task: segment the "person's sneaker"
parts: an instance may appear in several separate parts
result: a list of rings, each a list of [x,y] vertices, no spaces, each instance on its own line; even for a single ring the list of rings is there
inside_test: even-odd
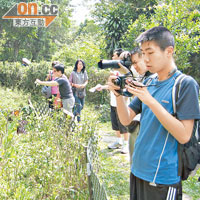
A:
[[[118,149],[122,147],[122,143],[121,145],[119,142],[115,142],[109,145],[108,146],[109,149]]]
[[[121,150],[122,155],[123,154],[127,154],[129,151],[128,144],[124,144]]]

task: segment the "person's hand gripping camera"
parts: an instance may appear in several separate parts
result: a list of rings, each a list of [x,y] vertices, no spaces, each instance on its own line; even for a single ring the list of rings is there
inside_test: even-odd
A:
[[[124,84],[126,90],[130,95],[128,96],[136,96],[145,104],[150,105],[150,103],[152,103],[154,99],[148,91],[147,88],[148,86],[152,86],[150,85],[144,85],[143,83],[139,82],[135,79],[129,78],[131,79],[127,79],[127,78],[123,81],[125,82],[125,86]],[[125,96],[123,92],[123,94],[121,94],[119,92],[121,88],[119,84],[118,86],[115,81],[119,79],[119,75],[118,77],[117,74],[111,73],[111,74],[108,80],[108,89],[112,91],[117,97],[121,95]]]
[[[109,78],[108,79],[107,86],[108,84],[108,89],[114,93],[116,97],[117,96],[121,96],[120,95],[117,91],[121,90],[120,89],[120,86],[116,85],[115,82],[117,80],[118,76],[118,72],[111,72]]]
[[[126,80],[127,84],[126,83],[125,87],[127,90],[129,92],[135,96],[137,96],[144,104],[149,105],[151,104],[149,103],[152,103],[154,99],[151,95],[147,89],[148,86],[152,86],[150,85],[144,85],[143,83],[133,80]]]

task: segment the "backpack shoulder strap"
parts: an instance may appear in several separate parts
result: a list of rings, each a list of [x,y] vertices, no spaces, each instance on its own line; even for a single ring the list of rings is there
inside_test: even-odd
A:
[[[179,97],[181,85],[183,80],[185,80],[183,79],[187,77],[186,76],[185,74],[181,74],[177,76],[173,87],[172,90],[172,100],[174,115],[176,116],[177,113],[176,108],[176,102]]]
[[[194,142],[199,141],[198,140],[197,134],[199,134],[198,132],[199,120],[195,120],[194,126],[191,138],[193,139],[186,144],[182,144],[178,143],[178,175],[182,177],[181,178],[182,180],[186,180],[192,170],[187,171],[189,170],[187,169],[193,169],[191,165],[190,166],[191,162],[194,164],[195,159],[200,155],[200,152],[198,154],[197,152],[200,147],[197,142],[197,144]],[[177,76],[173,87],[172,90],[172,100],[174,113],[175,117],[177,116],[176,105],[177,100],[179,97],[182,81],[188,76],[184,74],[179,74],[181,75]],[[193,156],[194,157],[188,158],[189,153],[188,155],[186,155],[184,148],[186,147],[187,149],[190,145],[194,145],[195,144],[196,146],[195,147],[196,151],[192,150]],[[191,161],[191,158],[192,159],[194,160]],[[194,167],[195,169],[195,166]]]
[[[179,93],[181,85],[180,83],[180,81],[181,83],[185,76],[184,74],[181,74],[176,77],[175,82],[172,89],[172,101],[174,114],[175,118],[177,115],[176,106],[176,102],[179,96]],[[181,156],[183,152],[183,145],[180,145],[180,143],[178,143],[178,150],[177,148],[178,152],[178,175],[181,176],[183,172],[183,165],[182,156]]]

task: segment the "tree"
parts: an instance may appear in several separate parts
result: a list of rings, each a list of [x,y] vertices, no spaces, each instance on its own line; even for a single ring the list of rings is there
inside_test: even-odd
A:
[[[70,22],[69,17],[71,14],[71,9],[69,5],[70,0],[62,0],[64,1],[56,0],[52,1],[48,0],[41,0],[37,1],[38,5],[42,4],[57,4],[59,8],[59,14],[54,21],[48,28],[26,27],[14,27],[12,24],[12,20],[8,20],[0,19],[1,24],[0,29],[0,34],[4,29],[6,33],[7,42],[3,45],[3,49],[2,53],[0,57],[1,60],[16,61],[20,61],[23,56],[35,61],[38,61],[42,59],[47,60],[51,60],[51,56],[57,49],[57,40],[62,44],[65,39],[67,33],[68,35],[68,29],[70,26]],[[5,0],[0,0],[0,6],[1,4],[0,13],[2,17],[11,7],[17,3],[21,2],[21,0],[13,1],[15,0],[3,1]],[[29,0],[26,2],[33,2]]]
[[[186,0],[179,1],[179,0],[170,1],[164,0],[159,2],[159,3],[155,8],[155,13],[149,18],[144,14],[139,16],[139,18],[130,25],[129,28],[122,41],[130,48],[132,48],[136,45],[134,41],[140,33],[146,30],[155,26],[164,26],[168,28],[172,32],[175,37],[175,41],[176,45],[175,50],[175,57],[177,65],[181,69],[186,68],[191,66],[189,61],[190,55],[194,53],[199,54],[200,37],[199,33],[200,21],[200,15],[199,11],[200,1]]]
[[[62,62],[67,66],[74,66],[76,60],[80,58],[84,60],[87,65],[87,69],[95,66],[96,69],[97,65],[97,62],[99,62],[100,58],[105,58],[105,40],[101,33],[101,31],[99,27],[95,24],[93,20],[85,20],[85,22],[81,24],[79,25],[81,26],[73,26],[69,29],[70,33],[64,44],[59,44],[60,46],[60,50],[56,52],[55,53],[53,57],[54,60],[58,60]]]
[[[142,13],[149,13],[153,11],[148,9],[148,6],[155,3],[153,0],[138,1],[120,0],[122,1],[115,0],[111,1],[107,0],[102,0],[101,2],[96,4],[96,8],[93,13],[93,15],[99,23],[103,33],[104,34],[107,46],[106,47],[107,53],[111,56],[114,49],[119,47],[123,47],[125,46],[122,40],[121,41],[122,37],[127,30],[129,25],[136,19],[137,19],[138,15]]]
[[[95,67],[96,69],[97,65],[97,62],[100,60],[101,56],[101,47],[103,42],[102,39],[99,39],[98,41],[93,37],[90,35],[81,35],[74,40],[73,43],[68,44],[64,44],[62,48],[54,54],[53,58],[54,60],[58,60],[64,63],[65,63],[66,66],[72,66],[74,65],[76,60],[79,59],[80,59],[84,60],[87,66],[87,68]]]

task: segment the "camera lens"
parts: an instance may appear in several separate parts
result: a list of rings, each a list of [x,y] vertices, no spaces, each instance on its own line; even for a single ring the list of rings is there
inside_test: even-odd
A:
[[[119,86],[121,86],[121,80],[122,79],[118,78],[113,81],[114,85]]]
[[[98,62],[98,66],[100,69],[115,68],[115,69],[120,68],[118,64],[119,61],[117,60],[100,60],[100,62]]]

